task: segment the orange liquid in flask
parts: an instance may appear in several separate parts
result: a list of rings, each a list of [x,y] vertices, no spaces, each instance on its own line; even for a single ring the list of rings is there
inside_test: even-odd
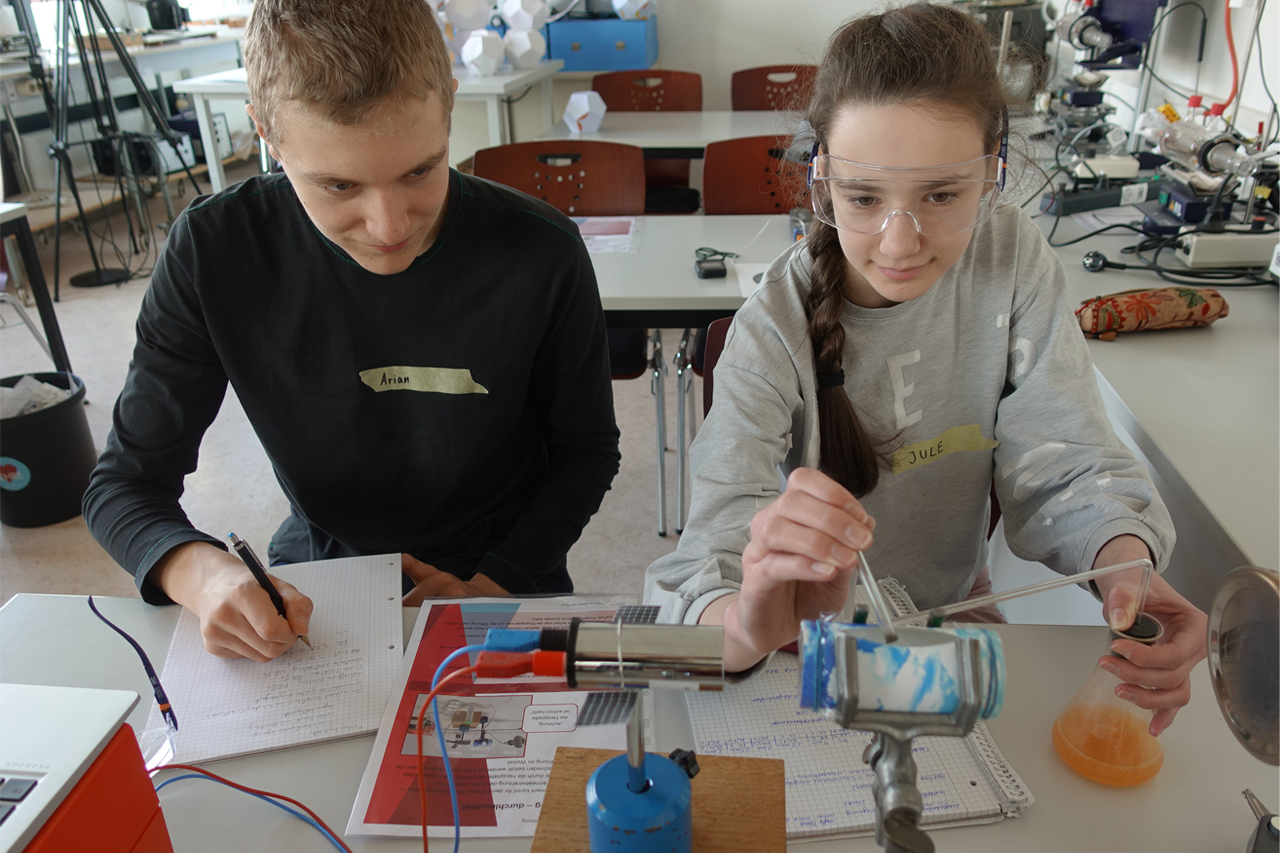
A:
[[[1140,717],[1119,708],[1102,705],[1085,704],[1068,708],[1054,723],[1052,737],[1056,751],[1065,763],[1082,776],[1105,785],[1124,787],[1140,785],[1153,777],[1160,771],[1163,761],[1163,749],[1158,740],[1149,734],[1146,722]]]

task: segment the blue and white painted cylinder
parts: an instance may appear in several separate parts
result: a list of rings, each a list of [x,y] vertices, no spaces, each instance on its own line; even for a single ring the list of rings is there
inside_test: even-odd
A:
[[[1000,637],[993,630],[977,628],[898,628],[898,641],[888,644],[878,626],[820,621],[802,622],[800,706],[819,711],[838,711],[851,686],[856,689],[856,705],[859,710],[912,713],[951,714],[961,705],[961,663],[956,639],[977,641],[979,678],[976,691],[980,718],[996,717],[1002,708],[1005,671]],[[837,661],[837,646],[855,650],[857,685],[849,685],[847,671]]]

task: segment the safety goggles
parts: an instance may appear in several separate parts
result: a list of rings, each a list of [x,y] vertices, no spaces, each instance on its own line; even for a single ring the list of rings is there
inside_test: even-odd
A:
[[[896,215],[903,215],[922,236],[941,236],[972,230],[987,220],[995,206],[1004,183],[1005,163],[1003,143],[1001,154],[989,155],[963,162],[927,168],[887,167],[860,163],[835,157],[815,146],[809,168],[809,184],[813,209],[818,220],[841,230],[870,235],[882,233]]]

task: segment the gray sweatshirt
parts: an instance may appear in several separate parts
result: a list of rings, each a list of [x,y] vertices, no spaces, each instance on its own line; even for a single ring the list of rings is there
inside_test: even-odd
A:
[[[877,524],[867,559],[877,576],[898,578],[921,609],[964,599],[987,560],[988,498],[993,479],[1011,551],[1065,574],[1088,570],[1102,545],[1123,533],[1142,538],[1162,570],[1174,543],[1173,524],[1147,472],[1115,435],[1103,407],[1089,353],[1069,303],[1062,263],[1033,223],[1018,209],[1003,205],[978,229],[962,258],[922,297],[889,308],[867,309],[846,302],[842,320],[846,333],[844,387],[865,425],[878,436],[898,435],[893,471],[884,471],[876,489],[861,501]],[[645,602],[662,605],[662,621],[696,623],[709,603],[741,587],[741,561],[753,516],[779,496],[791,469],[821,466],[816,373],[803,305],[810,286],[810,256],[803,241],[776,258],[756,292],[737,313],[715,372],[714,405],[691,447],[692,511],[676,551],[656,561],[646,572]]]

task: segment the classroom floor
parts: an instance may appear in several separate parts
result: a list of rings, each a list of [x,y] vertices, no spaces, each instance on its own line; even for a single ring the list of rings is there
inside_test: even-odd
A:
[[[657,534],[654,402],[647,377],[614,382],[615,408],[621,432],[622,466],[600,508],[567,558],[577,591],[641,594],[645,567],[675,547],[675,371],[665,381],[668,442],[666,461],[668,534],[662,539]],[[116,287],[74,288],[65,284],[71,275],[92,268],[84,235],[64,225],[61,258],[61,299],[55,308],[73,370],[84,381],[87,393],[86,411],[95,445],[101,451],[110,427],[112,406],[122,388],[134,342],[134,321],[149,280],[145,275]],[[198,470],[187,479],[183,505],[195,526],[213,533],[233,529],[247,541],[265,544],[288,512],[287,502],[233,392],[229,391],[220,413],[203,442]],[[115,564],[89,534],[82,517],[45,527],[21,528],[0,525],[0,605],[17,593],[137,595],[131,576]],[[0,376],[52,370],[47,357],[25,330],[18,326],[0,333]],[[51,232],[46,246],[37,233],[42,265],[51,289],[55,257]],[[118,245],[128,248],[124,217],[118,212],[109,220]],[[663,330],[667,362],[674,356],[681,330]],[[229,181],[241,180],[253,174],[253,166],[244,164],[228,170]],[[159,197],[149,202],[155,223],[166,218]],[[104,266],[122,267],[108,246],[102,253]],[[695,379],[693,408],[701,412],[701,379]],[[179,210],[192,199],[190,191],[173,201]],[[141,267],[142,256],[125,255],[130,267]],[[92,230],[99,231],[105,220],[93,217]],[[157,227],[153,235],[161,242],[164,235]],[[39,323],[34,305],[27,312]],[[6,307],[3,319],[16,319]]]

